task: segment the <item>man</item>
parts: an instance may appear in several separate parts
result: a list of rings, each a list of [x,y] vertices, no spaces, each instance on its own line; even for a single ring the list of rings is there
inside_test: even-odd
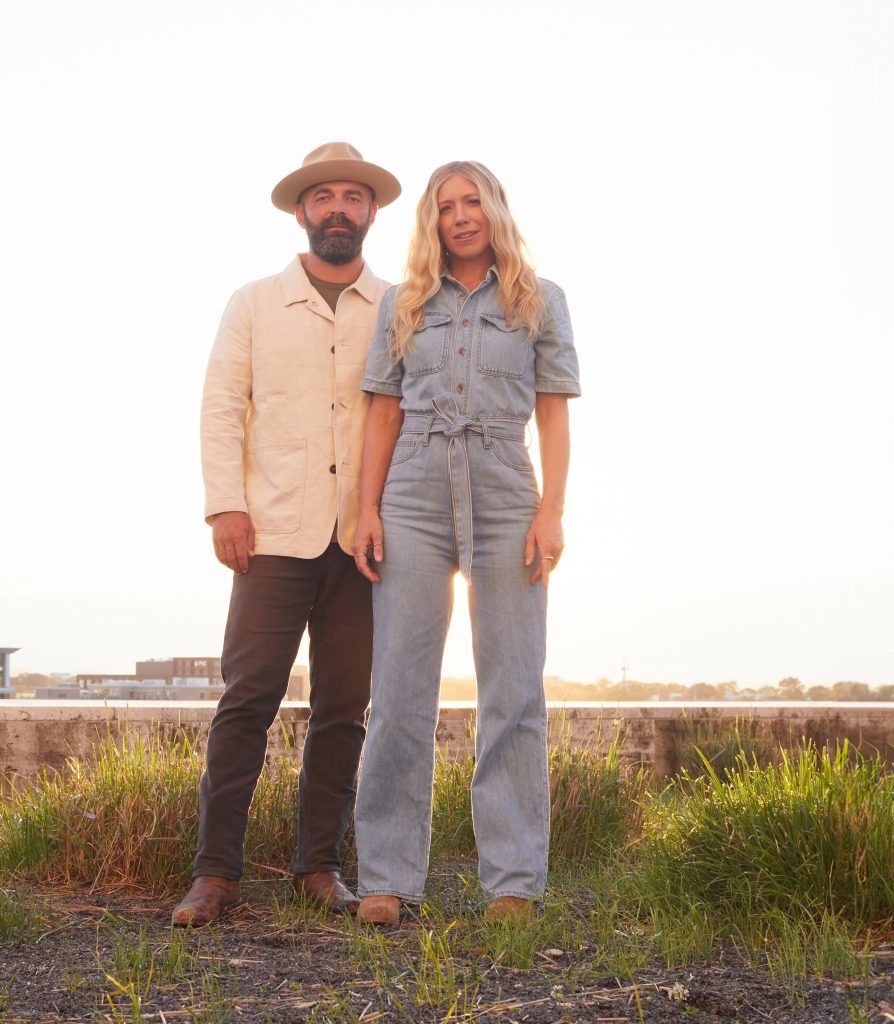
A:
[[[209,732],[206,770],[200,786],[198,847],[192,889],[172,913],[174,925],[206,925],[239,899],[247,811],[265,757],[267,733],[283,698],[305,625],[310,635],[310,716],[302,760],[294,889],[322,908],[354,911],[358,902],[340,878],[340,848],[352,810],[369,693],[372,631],[370,585],[356,569],[349,552],[356,521],[356,489],[367,400],[360,388],[379,303],[387,284],[375,278],[362,258],[362,242],[379,209],[400,195],[399,181],[346,143],[328,143],[315,150],[272,191],[273,205],[295,216],[308,235],[310,251],[297,257],[282,273],[237,290],[224,313],[208,366],[202,409],[202,453],[207,517],[217,558],[235,572],[222,658],[225,687]]]

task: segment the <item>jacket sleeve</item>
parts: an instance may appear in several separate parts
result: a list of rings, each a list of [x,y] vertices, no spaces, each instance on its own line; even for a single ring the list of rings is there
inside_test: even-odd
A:
[[[244,490],[243,445],[245,424],[252,393],[251,348],[251,316],[244,297],[236,291],[225,309],[212,350],[206,374],[201,411],[201,450],[206,499],[205,504],[205,520],[223,511],[248,511]]]

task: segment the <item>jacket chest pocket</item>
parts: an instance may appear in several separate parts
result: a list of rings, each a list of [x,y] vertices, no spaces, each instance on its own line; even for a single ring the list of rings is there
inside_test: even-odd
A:
[[[407,375],[411,377],[419,377],[441,371],[446,367],[448,347],[452,318],[449,314],[435,313],[425,313],[423,325],[413,335],[411,348],[404,353],[404,365]]]
[[[482,373],[514,379],[523,377],[533,356],[533,348],[527,328],[513,328],[507,325],[505,317],[499,314],[481,313],[478,345],[478,368]]]

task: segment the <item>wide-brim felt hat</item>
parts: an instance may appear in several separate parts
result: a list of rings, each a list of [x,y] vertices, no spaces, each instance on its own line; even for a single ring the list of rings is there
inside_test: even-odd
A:
[[[308,187],[327,181],[356,181],[368,186],[374,193],[376,205],[381,208],[396,200],[401,192],[401,185],[393,175],[381,167],[363,160],[361,153],[347,142],[328,142],[314,150],[305,157],[301,167],[283,178],[274,188],[271,195],[272,202],[279,209],[292,214],[297,206],[301,195]]]

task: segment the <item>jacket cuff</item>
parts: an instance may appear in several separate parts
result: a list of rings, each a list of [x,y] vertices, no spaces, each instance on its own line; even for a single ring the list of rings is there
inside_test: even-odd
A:
[[[225,497],[213,499],[208,499],[205,504],[205,521],[210,525],[212,517],[219,513],[233,511],[239,511],[248,514],[248,508],[244,497]]]

